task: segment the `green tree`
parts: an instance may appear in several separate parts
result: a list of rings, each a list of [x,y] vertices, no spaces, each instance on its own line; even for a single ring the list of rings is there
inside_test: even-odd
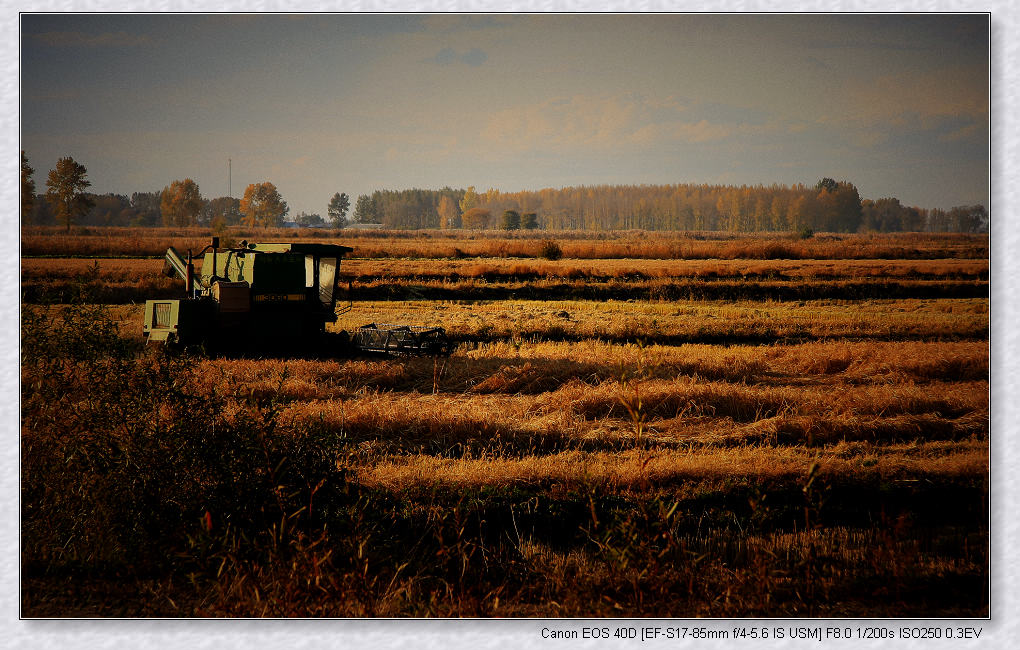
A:
[[[333,195],[328,205],[327,212],[329,218],[334,228],[338,229],[343,228],[346,224],[346,216],[350,206],[350,200],[347,194],[338,192]]]
[[[306,227],[316,225],[321,225],[325,223],[321,215],[316,213],[310,214],[302,212],[296,215],[294,220],[298,225]]]
[[[69,157],[65,157],[58,160],[55,168],[50,171],[48,176],[46,198],[58,223],[65,225],[68,232],[73,224],[92,207],[92,202],[83,191],[92,185],[86,178],[87,172],[86,168]]]
[[[378,216],[376,204],[372,197],[365,195],[360,195],[357,200],[355,207],[354,218],[355,222],[360,223],[377,223]]]
[[[825,190],[831,192],[835,192],[838,188],[838,183],[832,178],[824,177],[816,184],[815,189],[819,191]]]
[[[190,177],[183,180],[175,180],[169,186],[165,187],[161,195],[160,208],[163,224],[167,226],[191,226],[197,224],[197,218],[204,204],[198,185]]]
[[[521,228],[522,219],[520,213],[514,210],[505,210],[502,216],[502,228],[505,230],[517,230]]]
[[[533,212],[529,212],[521,215],[521,226],[523,229],[530,230],[536,229],[538,226],[537,214]]]
[[[289,211],[289,207],[283,199],[274,184],[267,181],[260,183],[253,183],[248,186],[240,203],[240,210],[243,216],[242,221],[246,226],[251,227],[261,226],[265,228],[281,226],[283,218]]]
[[[21,152],[21,216],[22,220],[27,222],[31,218],[35,197],[35,183],[32,176],[35,170],[28,164],[28,160],[23,149]]]
[[[439,226],[444,229],[457,228],[461,227],[461,215],[457,203],[448,195],[443,195],[440,200],[437,209],[440,221]]]

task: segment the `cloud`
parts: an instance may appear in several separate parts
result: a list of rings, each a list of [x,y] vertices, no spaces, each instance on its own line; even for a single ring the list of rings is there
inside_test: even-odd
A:
[[[929,128],[943,119],[952,118],[986,121],[988,114],[987,68],[983,66],[957,66],[919,74],[911,73],[884,76],[846,85],[836,99],[838,108],[829,119],[835,122],[867,125],[895,123],[904,126],[913,126],[917,119],[923,120]]]
[[[42,44],[55,47],[94,48],[119,47],[133,47],[149,45],[153,42],[148,36],[128,33],[123,31],[117,32],[108,32],[93,34],[75,31],[51,31],[37,34],[31,37]]]
[[[967,140],[974,138],[985,138],[985,132],[982,124],[975,122],[963,127],[942,135],[939,139],[943,142],[955,142]]]
[[[517,22],[516,17],[495,15],[460,15],[439,14],[422,17],[421,23],[426,31],[443,34],[449,33],[503,28]]]
[[[554,149],[566,147],[603,150],[640,147],[666,143],[704,143],[728,138],[737,134],[754,132],[758,128],[744,123],[730,123],[694,117],[690,107],[674,99],[650,99],[634,94],[606,97],[578,96],[554,99],[538,104],[500,110],[491,115],[481,137],[493,146],[506,150]]]
[[[815,121],[817,127],[840,135],[845,142],[857,149],[873,150],[894,147],[902,149],[905,142],[928,143],[980,143],[987,137],[988,103],[987,68],[983,66],[965,66],[961,65],[920,73],[902,73],[855,81],[842,86],[832,97],[828,112]]]
[[[423,60],[427,63],[433,63],[439,65],[449,65],[461,63],[474,67],[480,66],[488,60],[488,55],[482,50],[478,48],[472,48],[462,53],[458,53],[454,48],[447,47],[442,49],[433,57],[431,57]]]

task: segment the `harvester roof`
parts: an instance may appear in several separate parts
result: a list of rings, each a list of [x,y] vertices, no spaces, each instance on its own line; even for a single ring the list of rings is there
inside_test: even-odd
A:
[[[261,243],[249,245],[249,249],[255,252],[274,253],[282,253],[291,252],[301,254],[307,254],[321,256],[331,256],[342,257],[348,253],[352,252],[354,248],[333,244],[310,243],[296,242],[293,243],[288,242],[284,243]]]

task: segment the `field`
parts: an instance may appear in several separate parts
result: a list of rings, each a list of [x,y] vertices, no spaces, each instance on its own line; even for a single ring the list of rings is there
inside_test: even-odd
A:
[[[141,305],[147,297],[176,296],[182,283],[159,275],[166,245],[200,250],[210,234],[197,230],[89,229],[69,234],[39,227],[22,231],[22,613],[27,616],[389,616],[955,617],[988,615],[988,237],[926,234],[736,237],[722,233],[348,233],[336,241],[356,248],[342,268],[354,308],[330,328],[348,330],[369,322],[442,325],[460,345],[449,358],[229,359],[169,354],[141,345]],[[330,232],[231,233],[236,240],[270,241]]]

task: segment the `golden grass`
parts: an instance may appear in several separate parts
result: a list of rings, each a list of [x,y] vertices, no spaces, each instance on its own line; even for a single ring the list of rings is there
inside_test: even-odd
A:
[[[921,475],[934,479],[987,477],[988,461],[987,444],[966,442],[947,445],[940,443],[888,447],[866,457],[845,458],[836,450],[817,451],[800,448],[779,449],[756,447],[689,452],[665,450],[652,453],[639,450],[617,453],[572,451],[520,459],[494,458],[440,458],[428,455],[406,456],[378,462],[357,470],[358,480],[364,484],[394,490],[434,486],[470,487],[557,483],[575,487],[594,484],[613,489],[629,489],[668,485],[682,486],[688,481],[717,481],[736,476],[751,480],[795,480],[804,477],[813,463],[818,463],[820,477],[870,482],[878,480],[911,480]]]
[[[775,259],[784,258],[813,259],[926,259],[955,258],[988,259],[988,235],[913,233],[822,235],[806,240],[793,239],[787,234],[686,233],[625,231],[603,233],[577,232],[528,232],[406,231],[366,232],[348,231],[232,228],[230,234],[235,240],[264,241],[284,241],[304,239],[353,245],[355,258],[450,258],[467,256],[496,258],[541,256],[543,240],[552,238],[560,244],[565,258],[590,259],[644,258],[649,259]],[[196,252],[208,244],[212,233],[206,228],[123,228],[79,227],[66,234],[61,228],[33,226],[22,228],[22,255],[80,256],[161,256],[169,245]]]
[[[576,340],[579,345],[611,346],[623,340],[642,340],[651,346],[656,340],[681,339],[739,343],[741,337],[751,338],[755,343],[789,343],[791,339],[861,339],[896,340],[954,338],[986,339],[988,334],[988,299],[943,300],[807,301],[802,302],[706,301],[640,302],[610,301],[531,301],[517,300],[468,302],[446,301],[359,301],[335,323],[328,326],[329,331],[352,330],[369,323],[394,323],[443,327],[454,337],[480,342],[505,341],[515,350],[522,345],[536,345],[545,340]],[[142,339],[143,304],[109,305],[110,316],[119,324],[122,336]],[[54,312],[62,306],[49,305],[44,308]]]
[[[987,298],[951,300],[835,301],[779,302],[742,301],[722,302],[698,301],[640,302],[618,301],[534,301],[512,300],[465,303],[449,301],[360,301],[331,328],[351,330],[370,322],[444,326],[450,333],[482,339],[501,338],[645,339],[650,342],[662,337],[708,338],[713,341],[744,337],[780,339],[802,337],[930,338],[952,336],[988,336]]]
[[[552,261],[529,259],[488,259],[484,261],[465,259],[424,260],[413,259],[380,260],[355,258],[345,261],[346,273],[356,279],[378,278],[395,279],[407,278],[426,279],[445,278],[532,279],[560,279],[577,280],[696,278],[707,279],[728,278],[751,279],[813,279],[930,278],[987,279],[988,260],[960,259],[926,260],[772,260],[768,261],[703,259],[658,260],[654,259],[606,259],[588,262],[565,259]]]
[[[977,259],[907,260],[702,260],[612,259],[586,263],[571,260],[497,259],[483,261],[460,259],[368,259],[348,258],[342,265],[346,277],[363,282],[379,279],[438,279],[447,278],[604,280],[613,279],[633,280],[642,279],[687,278],[717,279],[728,278],[751,279],[824,279],[919,278],[988,279],[988,261]],[[93,264],[98,264],[98,279],[120,281],[160,274],[164,263],[161,258],[26,258],[21,261],[22,280],[73,278],[89,272]]]
[[[199,373],[212,387],[236,384],[276,390],[277,379],[286,375],[280,396],[289,399],[326,398],[341,391],[370,389],[454,393],[536,393],[554,389],[577,379],[591,386],[625,378],[732,382],[765,386],[818,386],[824,384],[878,385],[889,388],[890,384],[988,380],[988,348],[985,342],[852,342],[838,341],[769,346],[659,345],[614,344],[594,340],[580,342],[529,342],[499,341],[456,352],[446,359],[416,358],[336,360],[220,359],[199,361]],[[288,387],[298,383],[309,386],[307,394],[293,394]]]
[[[216,430],[267,431],[275,442],[303,441],[284,480],[314,496],[319,475],[303,479],[308,463],[337,469],[331,512],[316,499],[316,517],[331,516],[329,531],[301,507],[284,536],[284,519],[237,534],[254,514],[272,512],[280,491],[261,504],[232,499],[237,469],[258,483],[261,470],[248,462],[225,473],[210,527],[173,515],[182,544],[166,556],[214,554],[203,564],[176,564],[146,596],[116,594],[116,601],[142,604],[125,612],[308,615],[904,615],[907,602],[920,614],[981,615],[987,610],[987,530],[982,528],[989,464],[988,299],[763,301],[362,301],[334,327],[349,330],[369,322],[441,325],[465,343],[447,359],[185,359],[192,369],[163,379],[153,408],[132,398],[119,405],[159,432],[201,403],[216,403]],[[570,233],[558,238],[569,260],[499,259],[531,251],[545,234],[351,233],[364,257],[486,255],[487,260],[358,260],[363,283],[428,284],[456,273],[468,287],[520,277],[527,283],[596,281],[630,287],[680,278],[797,284],[826,281],[987,277],[987,238],[925,235],[818,237],[804,242],[768,237]],[[49,410],[26,426],[57,441],[88,443],[89,433],[60,419],[105,414],[93,391],[104,364],[32,364],[23,364],[25,402]],[[59,285],[90,276],[102,286],[144,287],[158,276],[161,260],[101,260],[94,276],[90,260],[23,260],[22,282]],[[38,250],[164,250],[169,241],[206,243],[202,231],[87,231],[66,239],[51,230],[24,231]],[[68,599],[60,562],[54,579],[37,565],[23,585],[26,612],[83,612],[120,578],[87,587]],[[141,304],[109,307],[124,336],[141,339]],[[170,461],[160,474],[124,461],[124,471],[150,477],[143,487],[188,473]],[[741,260],[778,254],[824,258],[896,255],[929,260]],[[54,377],[62,381],[56,404],[31,392]],[[64,513],[94,532],[103,526],[73,506]],[[50,514],[34,510],[34,536],[54,525]],[[57,462],[52,476],[71,485],[84,485]],[[67,537],[61,533],[43,557],[60,558]],[[668,262],[651,259],[678,255],[735,258]],[[169,363],[153,351],[126,364]],[[252,439],[256,466],[271,438]],[[35,496],[54,495],[48,481],[37,482]],[[152,543],[170,540],[163,528],[150,531]],[[582,261],[586,255],[647,258]],[[181,512],[202,512],[203,504],[184,503]],[[226,528],[221,510],[238,513]],[[683,501],[673,518],[662,508]],[[39,308],[56,316],[61,304]]]

